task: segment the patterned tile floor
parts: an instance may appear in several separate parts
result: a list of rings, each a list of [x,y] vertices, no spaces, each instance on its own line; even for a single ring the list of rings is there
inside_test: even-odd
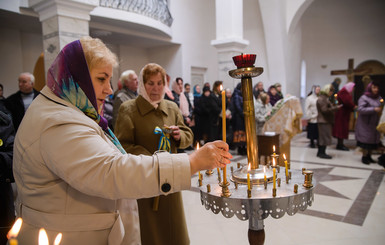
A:
[[[354,135],[350,135],[349,139],[344,142],[351,150],[347,152],[335,150],[335,142],[325,151],[334,158],[330,160],[321,159],[316,157],[317,149],[310,149],[304,132],[293,138],[291,145],[291,165],[293,169],[300,169],[305,168],[314,170],[314,177],[317,183],[314,192],[315,199],[313,205],[303,212],[299,212],[293,216],[285,215],[280,219],[269,217],[264,220],[266,237],[265,245],[294,245],[298,244],[305,245],[357,245],[362,244],[379,245],[385,244],[385,171],[377,163],[366,165],[361,163],[361,153],[355,146]],[[220,214],[214,214],[206,209],[201,205],[199,193],[195,187],[190,190],[183,192],[185,210],[191,243],[193,245],[219,244],[226,245],[234,244],[243,245],[249,244],[247,239],[248,221],[242,221],[234,217],[228,219]],[[233,162],[246,162],[246,158],[233,153],[234,157]],[[198,176],[194,176],[191,183],[196,183]],[[375,159],[380,155],[372,155]]]

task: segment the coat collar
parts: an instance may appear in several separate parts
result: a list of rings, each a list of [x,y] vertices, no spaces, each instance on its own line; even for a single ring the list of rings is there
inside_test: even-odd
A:
[[[81,112],[80,109],[73,105],[67,101],[62,99],[57,96],[46,86],[44,86],[42,90],[40,92],[41,94],[50,100],[58,104],[72,108],[76,110],[77,111]]]
[[[136,102],[138,109],[139,113],[143,116],[151,112],[152,111],[161,111],[167,116],[168,116],[167,103],[164,99],[160,102],[158,107],[156,110],[153,105],[152,105],[140,95],[136,98]]]

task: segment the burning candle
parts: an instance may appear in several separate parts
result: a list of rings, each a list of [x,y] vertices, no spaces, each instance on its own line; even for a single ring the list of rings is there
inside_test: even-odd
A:
[[[221,90],[222,100],[222,139],[225,143],[226,141],[226,102],[225,89],[224,91],[222,84],[220,88],[222,91]],[[227,176],[226,165],[223,169],[223,182],[224,184],[227,183],[226,174]]]
[[[21,228],[22,223],[22,219],[20,218],[18,218],[14,224],[9,232],[8,231],[7,237],[9,240],[9,244],[12,245],[17,245],[18,243],[17,239],[16,238]]]
[[[273,189],[276,189],[276,168],[273,168]]]
[[[285,167],[285,175],[288,176],[288,162],[287,162],[285,154],[283,154]]]
[[[267,182],[266,173],[266,167],[264,165],[264,182]]]
[[[49,245],[49,242],[47,234],[44,228],[41,228],[39,231],[39,240],[38,238],[39,243],[37,244],[42,245]]]
[[[276,151],[275,145],[273,145],[273,153],[275,156],[275,149]]]
[[[60,244],[62,237],[62,233],[59,233],[56,237],[54,241],[54,245],[60,245]]]
[[[248,190],[251,190],[250,173],[249,172],[251,168],[251,164],[249,164],[248,169],[247,176],[247,180]]]
[[[276,164],[275,157],[273,157],[272,162],[272,166],[275,167],[276,167]]]

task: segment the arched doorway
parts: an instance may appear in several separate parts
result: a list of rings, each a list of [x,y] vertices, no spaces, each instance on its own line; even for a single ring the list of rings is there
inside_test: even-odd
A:
[[[367,70],[368,72],[364,74],[354,76],[355,87],[354,96],[354,100],[355,104],[358,104],[358,100],[360,97],[364,92],[368,84],[368,81],[363,81],[363,77],[366,75],[370,76],[371,80],[376,81],[380,84],[380,94],[382,98],[385,98],[385,65],[379,61],[375,60],[368,60],[359,64],[355,69],[360,70]]]

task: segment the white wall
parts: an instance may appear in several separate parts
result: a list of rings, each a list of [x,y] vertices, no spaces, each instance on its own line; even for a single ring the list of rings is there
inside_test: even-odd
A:
[[[214,40],[216,31],[215,26],[215,1],[199,0],[170,0],[170,8],[174,21],[172,26],[173,42],[183,44],[181,47],[181,70],[177,70],[173,69],[170,75],[174,78],[181,75],[185,82],[190,82],[192,66],[199,67],[203,67],[207,68],[207,73],[206,77],[207,81],[201,81],[204,82],[210,82],[211,84],[218,78],[217,55],[216,49],[210,45],[211,40]]]
[[[317,84],[324,85],[333,81],[336,76],[331,76],[329,71],[334,70],[347,69],[349,58],[354,58],[354,67],[365,60],[374,59],[385,64],[385,48],[384,44],[385,36],[385,17],[384,13],[385,5],[385,1],[381,0],[321,0],[323,1],[315,0],[306,11],[301,19],[303,40],[302,45],[302,56],[305,60],[307,64],[307,91],[310,91],[312,85]],[[346,76],[340,76],[343,82],[340,87],[346,83]],[[324,70],[321,65],[328,65]]]
[[[252,0],[244,0],[243,5],[243,12],[244,38],[250,42],[249,46],[244,49],[245,53],[257,54],[255,65],[257,67],[264,67],[264,72],[260,76],[253,78],[253,86],[261,80],[264,84],[265,91],[271,84],[269,81],[269,69],[267,63],[266,48],[265,41],[265,37],[261,15],[261,11],[259,6],[258,1]]]
[[[29,72],[33,73],[34,66],[40,54],[43,50],[43,44],[41,35],[34,33],[22,32],[16,29],[0,28],[0,52],[2,55],[2,60],[0,66],[0,74],[2,74],[0,81],[4,87],[4,96],[6,97],[17,91],[18,91],[18,84],[17,79],[19,74],[23,72]]]

